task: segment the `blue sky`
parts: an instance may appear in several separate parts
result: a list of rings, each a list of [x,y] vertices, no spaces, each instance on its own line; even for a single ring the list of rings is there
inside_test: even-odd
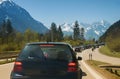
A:
[[[72,23],[76,21],[77,19],[80,22],[88,23],[92,23],[96,21],[105,20],[111,23],[111,24],[119,20],[120,20],[120,0],[13,0],[14,2],[28,11],[33,18],[41,22],[45,25],[49,27],[53,21],[54,22],[58,25],[66,22],[68,23]]]

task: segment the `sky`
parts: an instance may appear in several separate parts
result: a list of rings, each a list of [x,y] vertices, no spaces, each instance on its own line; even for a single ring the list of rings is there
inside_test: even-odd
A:
[[[90,24],[97,21],[105,20],[111,23],[111,24],[119,20],[120,20],[120,0],[13,0],[14,2],[20,6],[28,11],[33,18],[41,22],[48,27],[50,26],[52,22],[55,22],[57,25],[65,23],[72,23],[76,21],[76,20],[81,23],[81,22],[85,23],[89,23]]]

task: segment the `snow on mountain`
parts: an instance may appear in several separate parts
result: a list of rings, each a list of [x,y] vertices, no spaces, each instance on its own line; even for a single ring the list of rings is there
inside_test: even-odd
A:
[[[5,18],[9,18],[12,24],[13,28],[14,28],[18,31],[23,32],[27,29],[29,28],[34,31],[41,33],[46,33],[44,32],[48,31],[48,28],[41,23],[42,22],[37,21],[31,17],[31,16],[26,10],[22,8],[11,0],[1,0],[0,3],[0,26],[1,24]]]
[[[80,29],[82,26],[85,30],[85,38],[88,39],[94,39],[92,38],[98,39],[104,32],[105,34],[105,31],[109,28],[110,24],[109,22],[102,20],[99,22],[95,22],[91,24],[84,23],[80,23],[79,25]],[[73,34],[73,23],[71,24],[65,23],[61,25],[61,27],[65,35],[69,35]]]
[[[102,20],[101,22],[96,22],[92,24],[92,28],[96,31],[100,33],[98,34],[96,34],[100,36],[101,35],[109,28],[110,25],[111,24],[106,21]]]
[[[108,22],[104,20],[99,21],[101,22],[95,22],[91,24],[87,24],[87,26],[84,25],[86,24],[82,25],[85,26],[82,28],[86,27],[85,30],[86,34],[85,32],[85,38],[88,39],[92,39],[93,38],[98,39],[104,32],[105,34],[105,32],[109,27],[111,24]]]
[[[73,28],[71,24],[65,23],[59,26],[62,26],[62,31],[71,32],[73,32]]]

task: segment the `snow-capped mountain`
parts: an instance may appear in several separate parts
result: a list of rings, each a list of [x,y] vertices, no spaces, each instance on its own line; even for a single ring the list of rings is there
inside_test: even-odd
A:
[[[72,24],[65,23],[59,26],[62,26],[62,31],[71,32],[73,32],[73,28]]]
[[[104,34],[107,29],[108,29],[111,24],[106,21],[102,20],[99,22],[95,22],[89,26],[85,29],[86,31],[86,35],[84,36],[88,39],[94,38],[97,39],[102,35]]]
[[[36,31],[40,33],[44,33],[49,30],[48,29],[48,28],[42,24],[42,23],[37,21],[31,17],[31,16],[26,10],[22,8],[11,0],[1,0],[0,3],[0,24],[7,18],[8,20],[9,18],[11,22],[13,27],[14,28],[18,31],[23,32],[27,29],[29,28],[34,31]]]
[[[111,24],[109,22],[102,20],[99,22],[95,22],[91,24],[83,23],[79,23],[79,27],[82,28],[83,27],[85,31],[85,38],[88,39],[94,39],[92,38],[98,39],[104,32],[105,34],[105,32],[109,27]],[[74,23],[71,24],[65,23],[61,25],[61,27],[65,35],[69,35],[73,34],[73,29]]]

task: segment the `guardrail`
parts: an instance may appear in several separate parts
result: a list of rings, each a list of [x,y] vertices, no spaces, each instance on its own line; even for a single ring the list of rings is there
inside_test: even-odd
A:
[[[0,57],[0,62],[1,62],[4,63],[2,62],[6,63],[14,61],[18,55],[14,55],[12,56]]]
[[[100,68],[103,68],[111,72],[112,73],[113,73],[120,76],[120,73],[117,72],[120,71],[120,65],[99,65]]]

